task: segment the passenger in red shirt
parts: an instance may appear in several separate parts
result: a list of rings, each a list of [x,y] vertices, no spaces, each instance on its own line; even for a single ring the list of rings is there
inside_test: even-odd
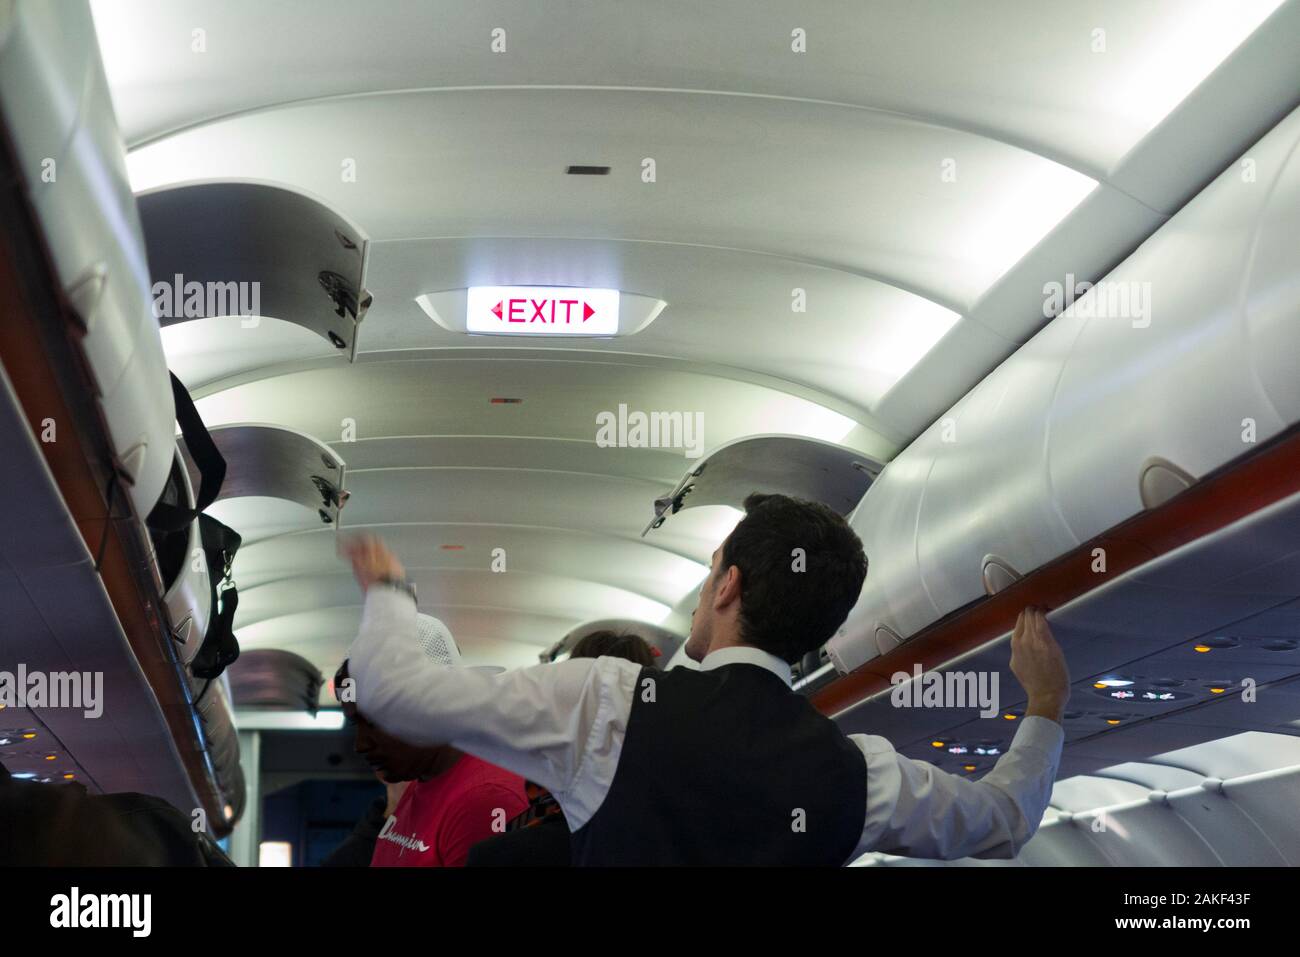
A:
[[[370,866],[464,866],[471,845],[504,832],[507,822],[529,808],[523,778],[448,745],[425,748],[413,746],[390,735],[364,718],[346,692],[350,686],[346,660],[335,677],[335,691],[346,717],[356,726],[355,749],[388,783],[410,782],[378,835]],[[444,624],[428,615],[420,615],[420,641],[429,657],[444,664],[459,664],[459,652]]]

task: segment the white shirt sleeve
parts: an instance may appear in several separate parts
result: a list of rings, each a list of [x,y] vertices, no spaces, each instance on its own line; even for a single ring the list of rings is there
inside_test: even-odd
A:
[[[1039,716],[1024,717],[1010,748],[981,780],[974,780],[945,772],[929,763],[900,756],[884,737],[856,734],[849,736],[864,753],[867,764],[867,809],[862,837],[853,859],[871,850],[901,856],[949,860],[963,857],[1012,858],[1034,834],[1049,802],[1061,754],[1064,732],[1058,723]]]
[[[548,788],[560,803],[572,830],[582,826],[595,813],[611,785],[621,751],[640,668],[632,662],[610,657],[563,661],[492,675],[461,668],[438,665],[427,658],[417,643],[416,605],[410,596],[397,589],[378,586],[368,590],[359,634],[349,653],[349,674],[355,683],[357,709],[368,719],[402,740],[421,746],[450,744]]]

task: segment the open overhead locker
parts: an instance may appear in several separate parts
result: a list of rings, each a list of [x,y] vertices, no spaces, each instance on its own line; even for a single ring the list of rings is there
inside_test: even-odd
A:
[[[323,337],[352,360],[356,357],[357,329],[372,301],[363,286],[367,241],[361,231],[320,202],[288,189],[259,183],[215,182],[160,188],[137,197],[158,321],[163,327],[193,319],[232,315],[248,316],[251,324],[263,316],[297,324]]]
[[[642,535],[662,526],[672,514],[693,506],[720,505],[741,508],[746,497],[753,492],[782,494],[822,503],[846,515],[856,506],[882,466],[858,451],[815,439],[791,435],[762,435],[743,438],[719,447],[688,472],[668,494],[655,500],[655,517]]]

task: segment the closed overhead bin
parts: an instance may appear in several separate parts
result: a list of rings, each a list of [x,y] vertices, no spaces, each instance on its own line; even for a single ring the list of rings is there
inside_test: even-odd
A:
[[[25,187],[43,233],[60,284],[83,328],[82,344],[108,426],[121,475],[138,514],[147,515],[161,494],[172,465],[174,418],[165,360],[151,306],[149,276],[140,224],[88,7],[80,4],[19,3],[13,6],[14,15],[0,61],[0,98]]]
[[[1300,286],[1295,282],[1296,236],[1300,234],[1300,116],[1292,112],[1101,281],[1067,293],[1072,303],[893,460],[872,485],[850,519],[865,545],[870,565],[860,601],[827,649],[838,670],[849,672],[946,616],[1060,557],[1142,511],[1158,506],[1300,421]]]

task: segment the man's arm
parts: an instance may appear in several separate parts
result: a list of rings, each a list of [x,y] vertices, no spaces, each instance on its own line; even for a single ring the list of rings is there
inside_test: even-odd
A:
[[[872,850],[906,856],[948,859],[964,857],[1013,858],[1035,832],[1049,803],[1065,735],[1059,722],[1069,695],[1069,675],[1063,654],[1053,638],[1042,611],[1031,607],[1020,614],[1013,634],[1011,668],[1029,696],[1026,711],[1011,746],[988,774],[978,781],[944,772],[927,762],[904,758],[881,736],[851,735],[867,762],[867,808],[862,837],[854,857]]]
[[[360,632],[349,653],[349,675],[354,680],[357,709],[384,730],[411,744],[426,746],[448,743],[544,786],[557,796],[572,827],[580,827],[597,810],[613,778],[640,669],[634,663],[614,658],[569,660],[494,675],[433,664],[417,646],[416,603],[404,591],[381,584],[382,579],[404,577],[404,570],[378,541],[362,539],[345,546],[366,596]]]
[[[945,772],[928,763],[899,755],[885,738],[860,734],[849,736],[863,752],[867,762],[867,812],[862,839],[853,857],[873,850],[896,855],[940,859],[967,857],[1013,858],[1035,832],[1050,798],[1064,736],[1060,726],[1042,717],[1025,717],[1010,748],[984,778],[978,781]]]

